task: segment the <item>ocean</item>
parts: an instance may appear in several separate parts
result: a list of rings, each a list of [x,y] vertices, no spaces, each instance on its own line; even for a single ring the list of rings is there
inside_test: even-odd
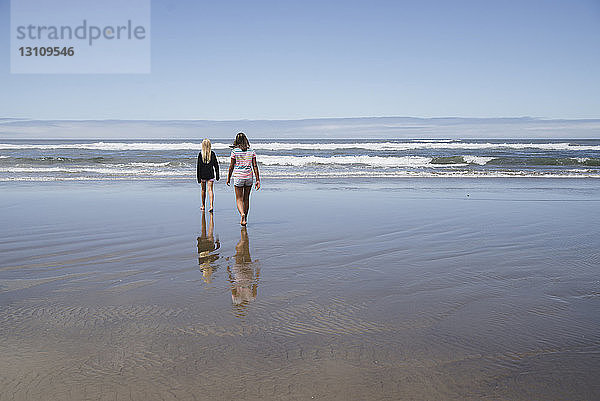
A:
[[[536,177],[559,178],[600,178],[600,140],[478,139],[444,139],[434,140],[412,139],[385,140],[369,139],[361,140],[319,139],[251,140],[251,146],[257,153],[261,176],[270,179],[343,178],[441,177]],[[89,181],[134,180],[194,180],[196,160],[203,139],[183,140],[0,140],[0,181]],[[214,139],[212,146],[219,159],[221,174],[226,175],[229,159],[231,139]]]

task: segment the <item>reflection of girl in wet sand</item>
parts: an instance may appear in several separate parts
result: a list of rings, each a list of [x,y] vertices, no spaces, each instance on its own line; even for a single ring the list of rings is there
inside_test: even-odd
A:
[[[218,253],[212,253],[220,248],[219,238],[215,241],[213,233],[214,229],[214,222],[212,213],[209,214],[209,221],[208,234],[207,232],[206,217],[204,211],[202,213],[202,227],[201,236],[197,238],[198,256],[198,261],[203,274],[203,278],[205,282],[210,283],[213,270],[212,262],[216,261],[219,257]]]
[[[232,300],[234,305],[243,307],[251,301],[255,300],[257,295],[257,289],[260,272],[260,268],[251,259],[249,248],[249,241],[246,227],[242,227],[241,232],[241,238],[236,247],[235,262],[232,268],[228,266],[229,279],[231,284]]]

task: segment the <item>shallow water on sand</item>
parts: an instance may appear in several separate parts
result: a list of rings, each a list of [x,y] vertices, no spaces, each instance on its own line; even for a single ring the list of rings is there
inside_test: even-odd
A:
[[[249,226],[240,228],[231,189],[218,184],[214,216],[200,211],[197,186],[169,183],[10,184],[2,186],[0,250],[0,399],[308,399],[592,399],[600,397],[597,379],[600,369],[600,281],[597,274],[600,263],[600,190],[593,180],[396,180],[363,184],[320,181],[311,184],[274,182],[252,195]]]

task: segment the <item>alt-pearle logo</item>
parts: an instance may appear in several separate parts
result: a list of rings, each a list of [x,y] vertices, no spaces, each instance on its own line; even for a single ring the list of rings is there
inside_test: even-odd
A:
[[[100,2],[89,0],[63,0],[48,2],[44,0],[11,0],[11,73],[69,73],[73,74],[98,73],[150,73],[150,0],[104,0]]]

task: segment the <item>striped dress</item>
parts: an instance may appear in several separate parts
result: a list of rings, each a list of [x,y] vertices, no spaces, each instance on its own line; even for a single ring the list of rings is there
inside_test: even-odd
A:
[[[233,177],[239,179],[252,179],[253,177],[252,161],[256,159],[256,155],[254,150],[250,149],[244,151],[239,148],[234,148],[231,153],[231,158],[235,163],[233,174]]]

